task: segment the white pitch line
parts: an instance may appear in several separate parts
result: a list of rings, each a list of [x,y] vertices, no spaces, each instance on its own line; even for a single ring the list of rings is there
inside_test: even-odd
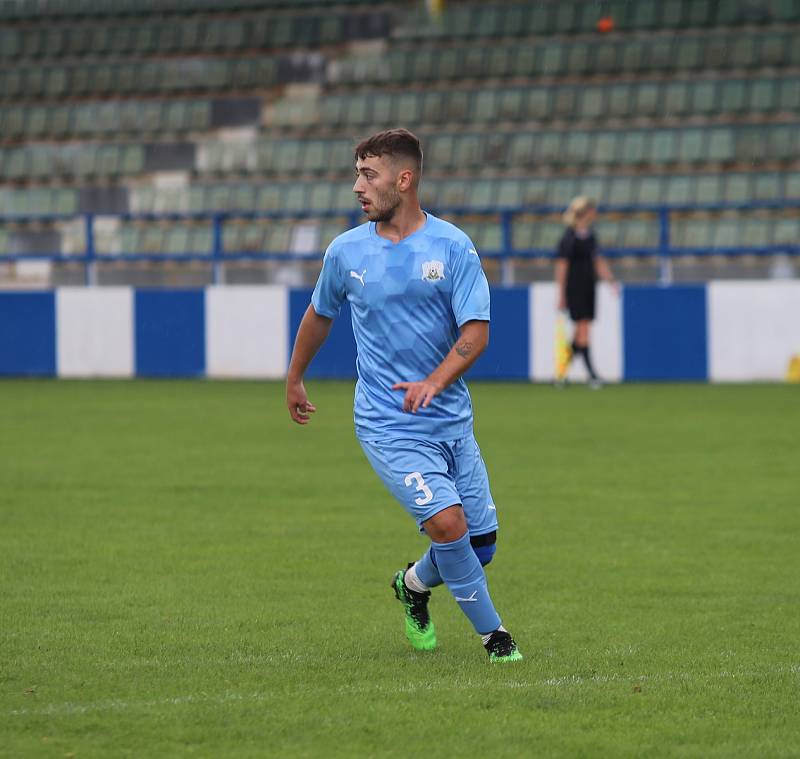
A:
[[[605,684],[613,682],[652,683],[680,680],[697,681],[749,678],[777,674],[800,675],[800,665],[776,666],[768,670],[738,672],[725,670],[703,674],[688,672],[669,672],[653,675],[632,675],[621,673],[605,675],[583,675],[575,674],[530,681],[514,680],[496,683],[468,680],[437,683],[413,682],[389,686],[379,685],[351,685],[338,687],[335,692],[341,694],[385,693],[390,694],[410,694],[422,692],[482,690],[523,690],[532,688],[553,687],[557,688],[590,684]],[[231,690],[216,694],[200,693],[150,700],[132,700],[112,699],[96,702],[51,704],[40,707],[15,709],[5,712],[6,717],[47,716],[61,716],[112,711],[131,711],[136,709],[199,703],[222,704],[236,702],[257,703],[276,698],[276,694],[271,692],[238,693]]]

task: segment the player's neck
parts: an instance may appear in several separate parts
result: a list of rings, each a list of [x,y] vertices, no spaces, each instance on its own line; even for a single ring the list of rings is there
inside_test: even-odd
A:
[[[397,243],[413,234],[425,224],[427,216],[418,204],[406,208],[400,207],[390,221],[381,221],[376,224],[376,231],[378,235],[391,241]]]

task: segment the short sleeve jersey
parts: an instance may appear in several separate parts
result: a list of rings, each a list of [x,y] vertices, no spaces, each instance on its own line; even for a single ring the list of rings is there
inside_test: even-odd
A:
[[[460,378],[433,399],[429,407],[414,414],[403,411],[404,390],[391,390],[395,382],[423,380],[441,363],[459,337],[459,327],[471,320],[490,321],[490,301],[488,284],[474,245],[460,229],[430,214],[421,228],[397,244],[378,235],[373,222],[354,228],[334,239],[325,253],[322,269],[311,299],[316,313],[329,318],[336,318],[345,299],[350,302],[353,328],[357,349],[357,375],[354,415],[357,436],[365,441],[391,437],[411,437],[439,441],[460,439],[472,433],[472,404],[465,382]]]
[[[578,236],[573,229],[569,228],[565,232],[560,241],[558,251],[558,257],[566,260],[568,264],[566,290],[575,293],[593,290],[596,281],[595,264],[595,258],[600,249],[594,231],[585,236]]]

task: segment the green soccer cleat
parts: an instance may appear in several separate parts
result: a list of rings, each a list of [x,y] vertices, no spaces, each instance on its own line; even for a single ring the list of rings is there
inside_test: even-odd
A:
[[[519,651],[511,635],[507,632],[503,630],[496,630],[484,645],[487,651],[491,663],[500,663],[518,661],[523,659],[522,655]]]
[[[419,650],[434,650],[437,643],[435,629],[428,612],[428,602],[431,595],[430,591],[422,593],[411,590],[405,585],[404,577],[407,570],[399,570],[395,575],[391,585],[396,597],[404,605],[405,615],[405,626],[406,636],[413,647]]]

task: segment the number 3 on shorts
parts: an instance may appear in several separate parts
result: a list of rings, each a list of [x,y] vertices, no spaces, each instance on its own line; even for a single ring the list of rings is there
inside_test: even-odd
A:
[[[424,496],[415,498],[416,504],[420,506],[427,504],[433,499],[433,494],[429,487],[426,485],[422,476],[419,472],[412,472],[405,477],[405,485],[410,486],[415,483],[416,485],[416,490],[422,492]]]

